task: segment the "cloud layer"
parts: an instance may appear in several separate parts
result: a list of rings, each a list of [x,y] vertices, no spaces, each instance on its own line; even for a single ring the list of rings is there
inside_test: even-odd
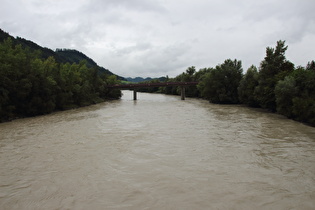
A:
[[[266,0],[262,1],[242,0],[129,0],[31,0],[4,0],[0,9],[0,27],[14,36],[20,36],[38,43],[43,46],[54,49],[59,48],[74,48],[83,52],[93,59],[100,65],[122,76],[131,76],[156,77],[169,75],[171,77],[175,76],[186,70],[187,67],[195,65],[197,69],[207,67],[213,67],[229,58],[242,60],[245,71],[252,64],[258,66],[265,55],[266,46],[274,47],[278,40],[285,40],[288,47],[287,58],[297,65],[305,66],[308,61],[314,60],[315,50],[315,0]]]

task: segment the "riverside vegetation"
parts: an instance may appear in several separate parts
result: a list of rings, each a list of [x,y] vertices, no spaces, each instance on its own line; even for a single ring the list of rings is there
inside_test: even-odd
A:
[[[63,110],[92,104],[101,102],[107,99],[116,99],[121,97],[121,91],[108,89],[106,86],[110,84],[117,84],[116,76],[107,70],[94,65],[93,67],[88,60],[79,60],[70,63],[65,59],[62,62],[62,58],[69,58],[60,56],[52,51],[47,49],[41,51],[39,46],[34,43],[28,41],[27,45],[25,45],[25,40],[19,39],[13,39],[10,37],[3,39],[7,34],[0,30],[3,41],[0,44],[0,122],[22,117],[32,116],[50,113],[57,110]],[[30,47],[29,43],[40,49],[35,51],[33,46]],[[66,53],[68,50],[58,50],[62,53]],[[80,55],[76,50],[72,55]],[[52,54],[47,57],[47,52]],[[75,56],[72,56],[73,61]]]
[[[106,88],[107,85],[116,84],[123,79],[108,70],[98,66],[94,61],[78,51],[57,49],[56,51],[41,47],[34,43],[21,38],[14,38],[0,29],[0,122],[16,118],[50,113],[57,110],[63,110],[91,104],[101,102],[107,99],[117,99],[121,97],[121,90]],[[311,61],[304,67],[295,65],[286,59],[285,54],[288,47],[280,39],[275,48],[267,47],[266,56],[258,68],[253,65],[243,75],[242,61],[228,59],[214,68],[204,68],[197,71],[194,66],[189,67],[186,71],[174,78],[163,78],[163,82],[182,82],[199,81],[198,87],[186,87],[186,95],[190,97],[197,97],[206,99],[213,103],[232,104],[245,104],[252,107],[260,107],[283,115],[289,118],[315,126],[315,62]],[[179,87],[153,87],[140,89],[137,91],[150,92],[157,92],[167,94],[180,94]],[[158,79],[149,81],[155,83],[161,81]]]
[[[167,78],[167,82],[181,82],[198,81],[199,83],[197,87],[186,87],[186,95],[190,97],[197,97],[206,99],[213,103],[224,104],[245,104],[251,107],[260,107],[298,121],[304,122],[315,127],[315,64],[314,60],[309,62],[306,67],[296,66],[285,58],[285,53],[288,47],[285,45],[285,41],[279,40],[275,48],[267,47],[266,51],[266,55],[263,61],[261,61],[259,68],[253,65],[243,74],[242,64],[241,61],[228,59],[214,68],[204,68],[197,71],[194,66],[190,67],[184,72],[174,78]],[[151,92],[158,92],[168,94],[179,94],[181,90],[177,87],[163,87],[159,88],[153,87],[151,88],[144,88],[138,91]],[[160,81],[152,80],[153,84]]]

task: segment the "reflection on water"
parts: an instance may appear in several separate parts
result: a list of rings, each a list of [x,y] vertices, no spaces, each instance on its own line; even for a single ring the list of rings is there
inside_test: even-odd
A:
[[[132,100],[132,92],[126,91],[122,99],[73,110],[0,124],[0,203],[1,209],[189,209],[315,209],[315,129],[287,119],[281,116],[241,106],[215,105],[202,100],[188,99],[182,102],[178,96],[139,93],[137,102]]]

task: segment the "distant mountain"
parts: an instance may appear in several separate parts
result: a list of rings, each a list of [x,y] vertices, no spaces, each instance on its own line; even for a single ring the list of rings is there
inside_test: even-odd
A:
[[[23,47],[28,48],[32,51],[34,51],[38,50],[41,52],[41,56],[43,59],[47,59],[47,58],[52,56],[57,62],[62,63],[80,63],[81,60],[86,60],[87,62],[87,66],[91,68],[96,67],[99,71],[103,73],[104,72],[110,75],[116,75],[118,79],[123,80],[125,80],[125,78],[117,75],[106,69],[104,67],[98,66],[96,62],[95,62],[90,58],[81,52],[78,51],[73,49],[56,49],[56,51],[54,51],[48,48],[42,47],[35,43],[29,40],[23,39],[25,38],[17,37],[15,38],[8,33],[3,31],[4,30],[0,29],[0,42],[4,42],[3,41],[8,38],[11,38],[14,44],[21,44]]]
[[[137,77],[133,78],[129,77],[125,79],[128,80],[126,81],[138,83],[139,82],[149,81],[154,80],[150,77],[145,78],[139,77]]]
[[[126,81],[138,83],[139,82],[143,82],[155,80],[158,80],[162,82],[166,80],[168,78],[164,77],[156,78],[146,77],[148,78],[137,77],[133,78],[129,77],[124,79],[128,80]]]

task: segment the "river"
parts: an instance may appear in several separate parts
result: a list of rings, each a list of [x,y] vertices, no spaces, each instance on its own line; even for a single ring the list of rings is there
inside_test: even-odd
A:
[[[87,107],[31,118],[20,119],[0,124],[0,209],[137,209],[256,209],[315,209],[315,128],[285,118],[279,115],[242,106],[209,104],[207,101],[188,98],[183,102],[179,96],[139,93],[137,102],[132,100],[132,92],[123,91],[124,95],[121,100],[107,102]]]

